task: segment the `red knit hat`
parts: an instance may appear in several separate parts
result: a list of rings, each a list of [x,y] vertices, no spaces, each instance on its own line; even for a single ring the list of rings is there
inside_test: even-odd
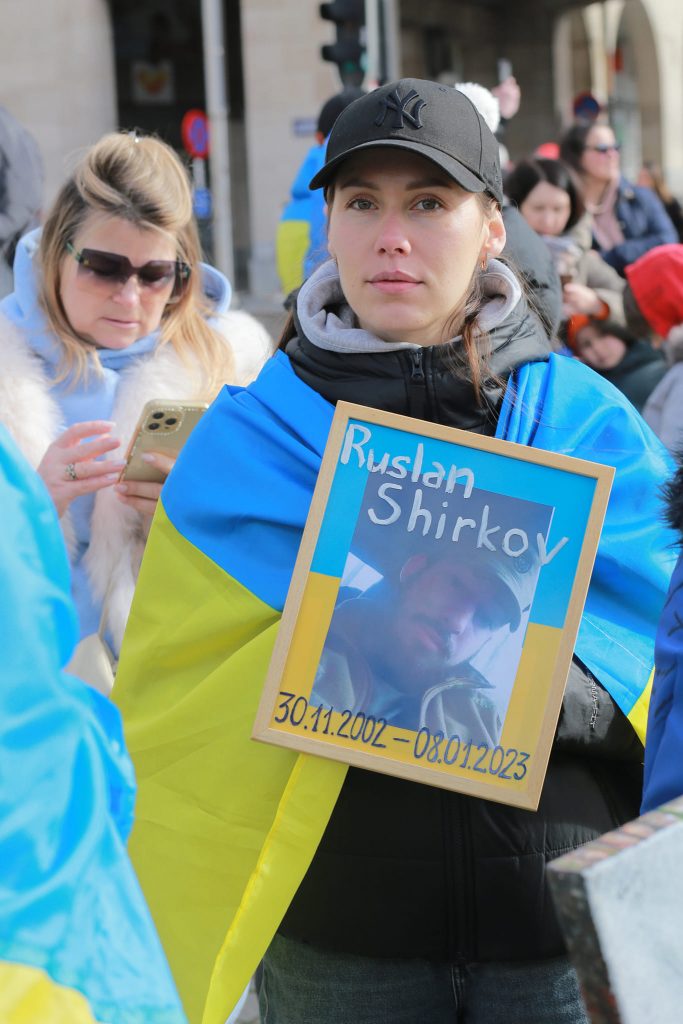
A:
[[[633,263],[626,267],[625,272],[635,299],[642,314],[655,332],[665,339],[672,327],[683,323],[683,244],[666,244],[650,250]]]
[[[556,142],[546,142],[539,145],[534,152],[534,157],[555,160],[560,160],[560,145]]]

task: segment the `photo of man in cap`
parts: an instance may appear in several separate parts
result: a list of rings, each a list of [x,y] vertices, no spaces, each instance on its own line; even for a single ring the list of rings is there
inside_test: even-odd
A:
[[[449,533],[439,539],[406,530],[404,519],[390,527],[374,526],[362,510],[355,539],[356,565],[372,566],[381,571],[370,585],[354,591],[350,579],[331,619],[310,702],[383,718],[389,725],[412,730],[423,728],[494,747],[499,741],[507,700],[521,651],[521,628],[532,602],[540,567],[535,528],[546,534],[550,511],[544,506],[475,491],[466,508],[475,521],[487,504],[492,517],[497,511],[504,525],[527,526],[531,542],[525,551],[511,555],[492,544],[480,543],[478,529],[463,531],[456,544]],[[508,678],[499,694],[500,666],[490,679],[487,669],[494,651]],[[412,491],[404,499],[409,506]],[[435,511],[441,503],[433,498]]]

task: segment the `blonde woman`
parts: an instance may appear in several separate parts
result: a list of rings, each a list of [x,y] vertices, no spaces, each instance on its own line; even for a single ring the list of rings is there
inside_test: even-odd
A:
[[[118,484],[124,451],[145,402],[150,398],[211,400],[225,382],[244,382],[254,375],[269,352],[269,338],[259,324],[244,313],[227,313],[231,288],[222,274],[200,262],[200,248],[192,211],[191,191],[185,169],[174,151],[158,139],[115,133],[104,136],[84,156],[55,199],[44,226],[21,239],[15,261],[15,292],[0,303],[0,418],[43,479],[59,513],[70,551],[74,595],[83,636],[97,630],[106,595],[106,632],[115,653],[120,645],[148,528],[162,485],[149,483]],[[167,476],[174,460],[160,454],[154,457],[154,467]]]

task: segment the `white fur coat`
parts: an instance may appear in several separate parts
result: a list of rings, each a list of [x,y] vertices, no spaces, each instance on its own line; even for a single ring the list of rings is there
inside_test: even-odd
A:
[[[91,534],[85,564],[94,597],[102,602],[107,594],[105,624],[118,651],[121,643],[144,547],[143,521],[140,514],[121,503],[110,487],[96,494],[91,526]],[[59,406],[50,393],[49,382],[39,360],[28,347],[20,331],[0,313],[0,421],[8,430],[31,465],[36,469],[48,447],[64,427]],[[116,434],[122,440],[121,451],[125,451],[144,404],[149,399],[209,399],[198,387],[197,377],[190,375],[170,344],[165,345],[130,364],[121,374],[111,418],[116,424]],[[237,311],[224,314],[213,321],[232,351],[235,366],[230,383],[245,384],[254,378],[272,351],[273,343],[264,328],[249,314]],[[68,547],[74,540],[68,513],[61,520]]]

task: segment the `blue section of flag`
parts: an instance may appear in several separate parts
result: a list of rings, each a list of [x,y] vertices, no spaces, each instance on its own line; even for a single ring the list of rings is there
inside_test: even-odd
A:
[[[345,465],[338,463],[327,506],[327,510],[322,523],[311,567],[312,571],[341,579],[343,573],[356,524],[363,499],[368,476],[366,471],[350,462]]]
[[[616,473],[575,651],[615,699],[627,715],[647,684],[653,665],[655,633],[674,563],[674,534],[663,525],[660,488],[673,469],[668,453],[623,394],[583,364],[561,355],[551,355],[547,363],[529,364],[515,374],[503,404],[496,436],[531,446],[613,466]]]
[[[44,969],[55,983],[78,990],[86,997],[97,1019],[115,1024],[182,1024],[185,1020],[167,964],[124,846],[132,821],[135,790],[133,770],[125,749],[119,713],[111,703],[63,671],[77,639],[77,620],[70,594],[69,568],[56,512],[43,486],[0,427],[0,504],[3,516],[0,534],[0,651],[0,865],[0,959]]]
[[[665,449],[623,395],[581,363],[553,354],[548,362],[526,365],[514,376],[502,409],[497,436],[503,439],[616,467],[617,471],[576,651],[627,714],[645,687],[652,665],[654,635],[674,561],[671,545],[674,536],[661,525],[659,488],[672,469]],[[194,431],[164,489],[164,505],[175,528],[260,599],[276,609],[282,610],[333,415],[333,407],[296,377],[286,356],[278,354],[248,389],[225,388]],[[183,495],[190,489],[194,496],[190,516]],[[552,496],[542,486],[538,498],[548,505]],[[560,485],[549,470],[547,490]],[[491,483],[498,491],[500,480]]]
[[[240,583],[272,608],[282,610],[334,411],[332,406],[296,377],[286,356],[279,354],[267,363],[257,380],[247,389],[226,386],[191,434],[164,489],[164,507],[175,528]],[[191,504],[184,499],[188,489],[194,495]]]

